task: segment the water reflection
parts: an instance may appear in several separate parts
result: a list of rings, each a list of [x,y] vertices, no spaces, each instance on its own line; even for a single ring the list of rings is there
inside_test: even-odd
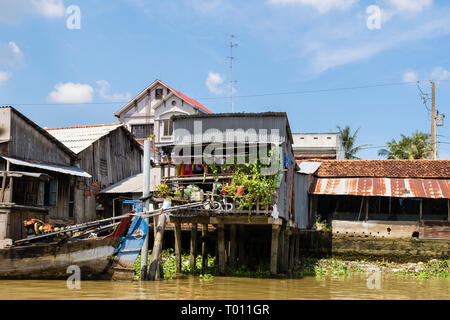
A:
[[[382,276],[380,289],[369,289],[367,285],[367,276],[362,275],[350,277],[331,279],[322,279],[311,277],[300,279],[261,279],[222,277],[217,277],[211,280],[201,281],[199,277],[151,282],[90,281],[81,281],[81,290],[68,290],[65,281],[0,280],[0,299],[132,299],[169,300],[180,299],[195,300],[200,299],[231,300],[248,299],[265,300],[280,299],[284,300],[293,299],[437,299],[450,300],[450,279],[442,279],[420,280],[406,277],[387,275]]]

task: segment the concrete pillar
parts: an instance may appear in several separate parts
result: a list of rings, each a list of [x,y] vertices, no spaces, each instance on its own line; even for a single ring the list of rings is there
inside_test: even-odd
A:
[[[272,228],[271,251],[270,264],[270,271],[272,275],[276,275],[278,271],[278,260],[279,248],[279,244],[280,226],[273,223]]]

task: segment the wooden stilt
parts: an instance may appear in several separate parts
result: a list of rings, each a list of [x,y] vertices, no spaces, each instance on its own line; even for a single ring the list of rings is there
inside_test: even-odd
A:
[[[280,226],[273,223],[272,227],[272,231],[271,250],[270,267],[270,271],[272,275],[276,275],[278,270],[278,262],[279,244]]]
[[[294,261],[295,241],[295,235],[291,232],[290,238],[290,242],[289,261],[289,273],[293,273]]]
[[[148,280],[156,280],[156,276],[162,268],[159,268],[161,252],[162,248],[163,237],[167,219],[166,215],[162,213],[158,220],[157,233],[154,242],[149,269],[148,274]]]
[[[289,242],[290,235],[290,231],[291,230],[287,229],[284,234],[285,238],[284,241],[283,260],[283,267],[282,269],[285,274],[288,270],[289,266],[289,254],[290,240]]]
[[[192,223],[191,231],[190,248],[190,264],[191,272],[194,273],[196,268],[197,247],[197,223]]]
[[[279,245],[278,252],[278,259],[277,257],[278,265],[278,271],[283,272],[284,252],[285,248],[284,244],[285,240],[285,235],[286,229],[285,231],[285,226],[280,226],[279,238],[278,245]]]
[[[247,264],[246,253],[245,247],[246,235],[245,230],[245,226],[241,225],[239,225],[238,240],[238,254],[239,264],[242,265]]]
[[[365,221],[368,221],[369,217],[369,197],[367,197],[366,200],[365,215]]]
[[[237,253],[237,239],[236,235],[237,231],[237,225],[233,225],[235,224],[231,225],[230,226],[230,241],[229,246],[230,250],[229,259],[229,264],[232,268],[235,265]]]
[[[224,226],[223,224],[219,224],[218,226],[217,224],[218,252],[218,257],[219,273],[222,275],[226,274],[225,273],[225,233]]]
[[[181,273],[181,267],[182,263],[181,258],[181,224],[179,223],[175,223],[174,233],[175,241],[175,246],[176,266],[176,271],[177,273]]]
[[[204,272],[207,266],[207,240],[208,226],[207,224],[203,224],[202,227],[202,268],[202,272]]]
[[[423,207],[423,200],[421,199],[419,203],[419,221],[422,221]]]
[[[298,233],[295,236],[295,249],[294,266],[294,270],[297,266],[300,258],[300,237]]]

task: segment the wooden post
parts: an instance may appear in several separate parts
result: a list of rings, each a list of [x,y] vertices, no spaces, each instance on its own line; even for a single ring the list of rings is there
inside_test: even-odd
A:
[[[287,229],[284,234],[285,236],[284,242],[283,259],[283,266],[282,270],[286,273],[288,271],[289,267],[289,259],[290,241],[290,235],[291,231],[288,229]]]
[[[231,225],[230,226],[230,240],[229,247],[230,251],[229,258],[229,265],[232,267],[234,267],[236,261],[237,251],[237,239],[236,235],[237,231],[237,225],[233,224]]]
[[[196,268],[197,244],[197,223],[192,223],[191,230],[190,249],[190,263],[191,271],[193,274]]]
[[[278,251],[278,259],[277,257],[278,265],[278,270],[281,272],[283,272],[284,252],[285,248],[284,244],[285,240],[285,235],[286,229],[285,231],[285,226],[280,226],[279,238],[278,245],[279,246]]]
[[[181,223],[177,222],[176,221],[174,231],[175,242],[175,246],[176,266],[176,271],[177,273],[181,273],[182,262],[181,255]]]
[[[270,267],[270,271],[272,275],[276,275],[277,274],[278,260],[279,238],[280,230],[280,226],[275,224],[272,224],[272,231],[271,250]]]
[[[422,221],[423,205],[423,201],[424,200],[420,199],[419,206],[419,221]]]
[[[149,269],[148,276],[148,280],[155,280],[159,268],[163,237],[167,219],[166,214],[159,215],[158,221],[157,232],[154,242]]]
[[[202,272],[204,272],[206,267],[207,267],[207,238],[208,228],[208,224],[203,224],[202,227],[202,268]]]
[[[239,225],[238,240],[238,255],[239,263],[240,265],[247,264],[245,245],[246,238],[245,227],[244,225]]]
[[[218,224],[217,227],[218,252],[218,256],[219,274],[224,275],[225,273],[225,235],[224,224]]]
[[[295,249],[294,266],[294,270],[298,264],[300,257],[300,237],[298,233],[296,233],[295,238]]]
[[[448,199],[447,203],[448,201],[448,221],[450,221],[450,199]]]
[[[289,273],[291,273],[293,272],[294,260],[295,242],[295,235],[291,232],[290,238],[290,242],[289,247],[290,245],[289,258]]]
[[[366,222],[368,221],[369,209],[369,197],[367,197],[366,200],[365,216],[365,220]]]

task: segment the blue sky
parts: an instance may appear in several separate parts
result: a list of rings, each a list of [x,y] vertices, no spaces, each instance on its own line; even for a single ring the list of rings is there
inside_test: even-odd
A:
[[[41,126],[50,127],[116,122],[113,113],[157,78],[201,102],[214,112],[229,112],[229,36],[234,33],[238,46],[234,51],[234,109],[241,112],[286,111],[293,132],[329,132],[346,125],[360,129],[358,143],[372,146],[359,153],[362,158],[378,158],[377,152],[387,141],[418,130],[426,132],[430,131],[430,116],[419,96],[419,91],[414,81],[421,80],[420,86],[425,93],[430,93],[429,79],[435,79],[437,110],[448,115],[444,126],[437,129],[439,145],[440,158],[450,159],[450,7],[447,1],[427,0],[249,0],[245,1],[223,0],[168,0],[162,1],[126,0],[107,1],[99,0],[0,0],[0,105],[12,105]],[[78,6],[81,12],[80,29],[68,29],[66,22],[72,16],[65,11],[72,5]],[[371,4],[380,9],[380,29],[368,29],[367,20],[373,13],[366,10]],[[347,90],[324,90],[392,83],[397,85]],[[277,94],[321,90],[315,93]]]

